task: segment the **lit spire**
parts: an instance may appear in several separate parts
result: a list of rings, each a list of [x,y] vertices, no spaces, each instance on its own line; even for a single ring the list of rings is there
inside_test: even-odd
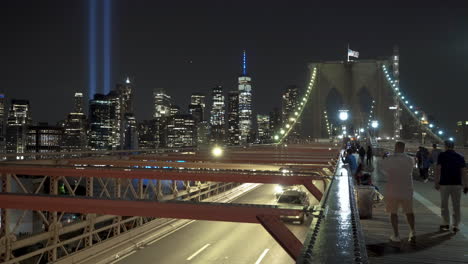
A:
[[[243,53],[242,68],[242,72],[243,76],[246,76],[247,75],[247,71],[246,56],[246,52],[244,49]]]
[[[129,77],[127,77],[125,82],[127,83],[125,84],[130,84],[131,83]]]

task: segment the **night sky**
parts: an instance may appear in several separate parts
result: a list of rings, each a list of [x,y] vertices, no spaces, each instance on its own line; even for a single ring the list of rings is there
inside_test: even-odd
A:
[[[399,45],[401,57],[401,88],[415,104],[432,114],[446,126],[453,128],[457,120],[468,120],[467,104],[468,94],[468,2],[465,7],[462,0],[457,6],[446,3],[451,1],[410,1],[412,6],[399,5],[394,1],[378,1],[380,6],[359,4],[354,1],[339,2],[325,1],[231,1],[169,1],[113,0],[112,8],[112,88],[129,74],[135,85],[135,112],[138,120],[151,118],[153,88],[165,88],[179,106],[186,110],[191,92],[208,92],[216,85],[222,85],[226,91],[237,89],[237,78],[241,71],[241,57],[243,49],[247,50],[248,72],[253,79],[253,108],[260,113],[267,113],[275,106],[280,106],[280,94],[290,83],[304,87],[308,77],[307,62],[323,60],[339,60],[345,58],[347,43],[365,59],[391,55],[394,43]],[[88,1],[66,0],[3,1],[0,10],[0,71],[1,89],[10,98],[30,99],[34,120],[54,123],[64,118],[72,109],[72,96],[75,91],[88,92]],[[102,48],[97,55],[102,56]]]

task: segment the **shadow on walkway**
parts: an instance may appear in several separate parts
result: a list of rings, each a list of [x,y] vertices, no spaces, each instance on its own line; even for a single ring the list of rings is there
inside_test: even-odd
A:
[[[455,234],[448,232],[442,232],[438,231],[421,235],[417,235],[415,243],[408,242],[408,238],[404,237],[400,243],[391,242],[390,239],[387,243],[371,244],[367,245],[367,248],[369,257],[382,257],[387,255],[396,254],[402,254],[411,253],[419,251],[428,249],[438,245],[452,238]]]

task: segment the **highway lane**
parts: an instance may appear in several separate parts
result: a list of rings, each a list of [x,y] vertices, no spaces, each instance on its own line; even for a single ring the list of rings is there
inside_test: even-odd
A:
[[[131,263],[159,263],[163,264],[192,263],[208,264],[213,263],[250,263],[254,264],[265,263],[295,263],[260,224],[243,224],[227,222],[199,221],[194,222],[163,238],[134,252],[116,263],[122,264]],[[271,204],[275,203],[274,189],[275,185],[264,185],[233,201],[239,203]],[[307,229],[311,219],[309,218],[304,225],[292,224],[287,224],[290,229],[302,242],[305,238]]]

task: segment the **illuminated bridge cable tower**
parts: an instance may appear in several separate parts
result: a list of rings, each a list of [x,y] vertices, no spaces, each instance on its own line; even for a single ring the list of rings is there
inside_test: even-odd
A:
[[[300,99],[296,109],[294,109],[288,119],[284,121],[282,126],[279,131],[275,131],[273,138],[275,144],[281,144],[287,138],[290,133],[298,123],[301,117],[306,104],[309,100],[312,90],[316,81],[317,69],[315,66],[312,71],[311,78],[306,91],[302,98]]]

